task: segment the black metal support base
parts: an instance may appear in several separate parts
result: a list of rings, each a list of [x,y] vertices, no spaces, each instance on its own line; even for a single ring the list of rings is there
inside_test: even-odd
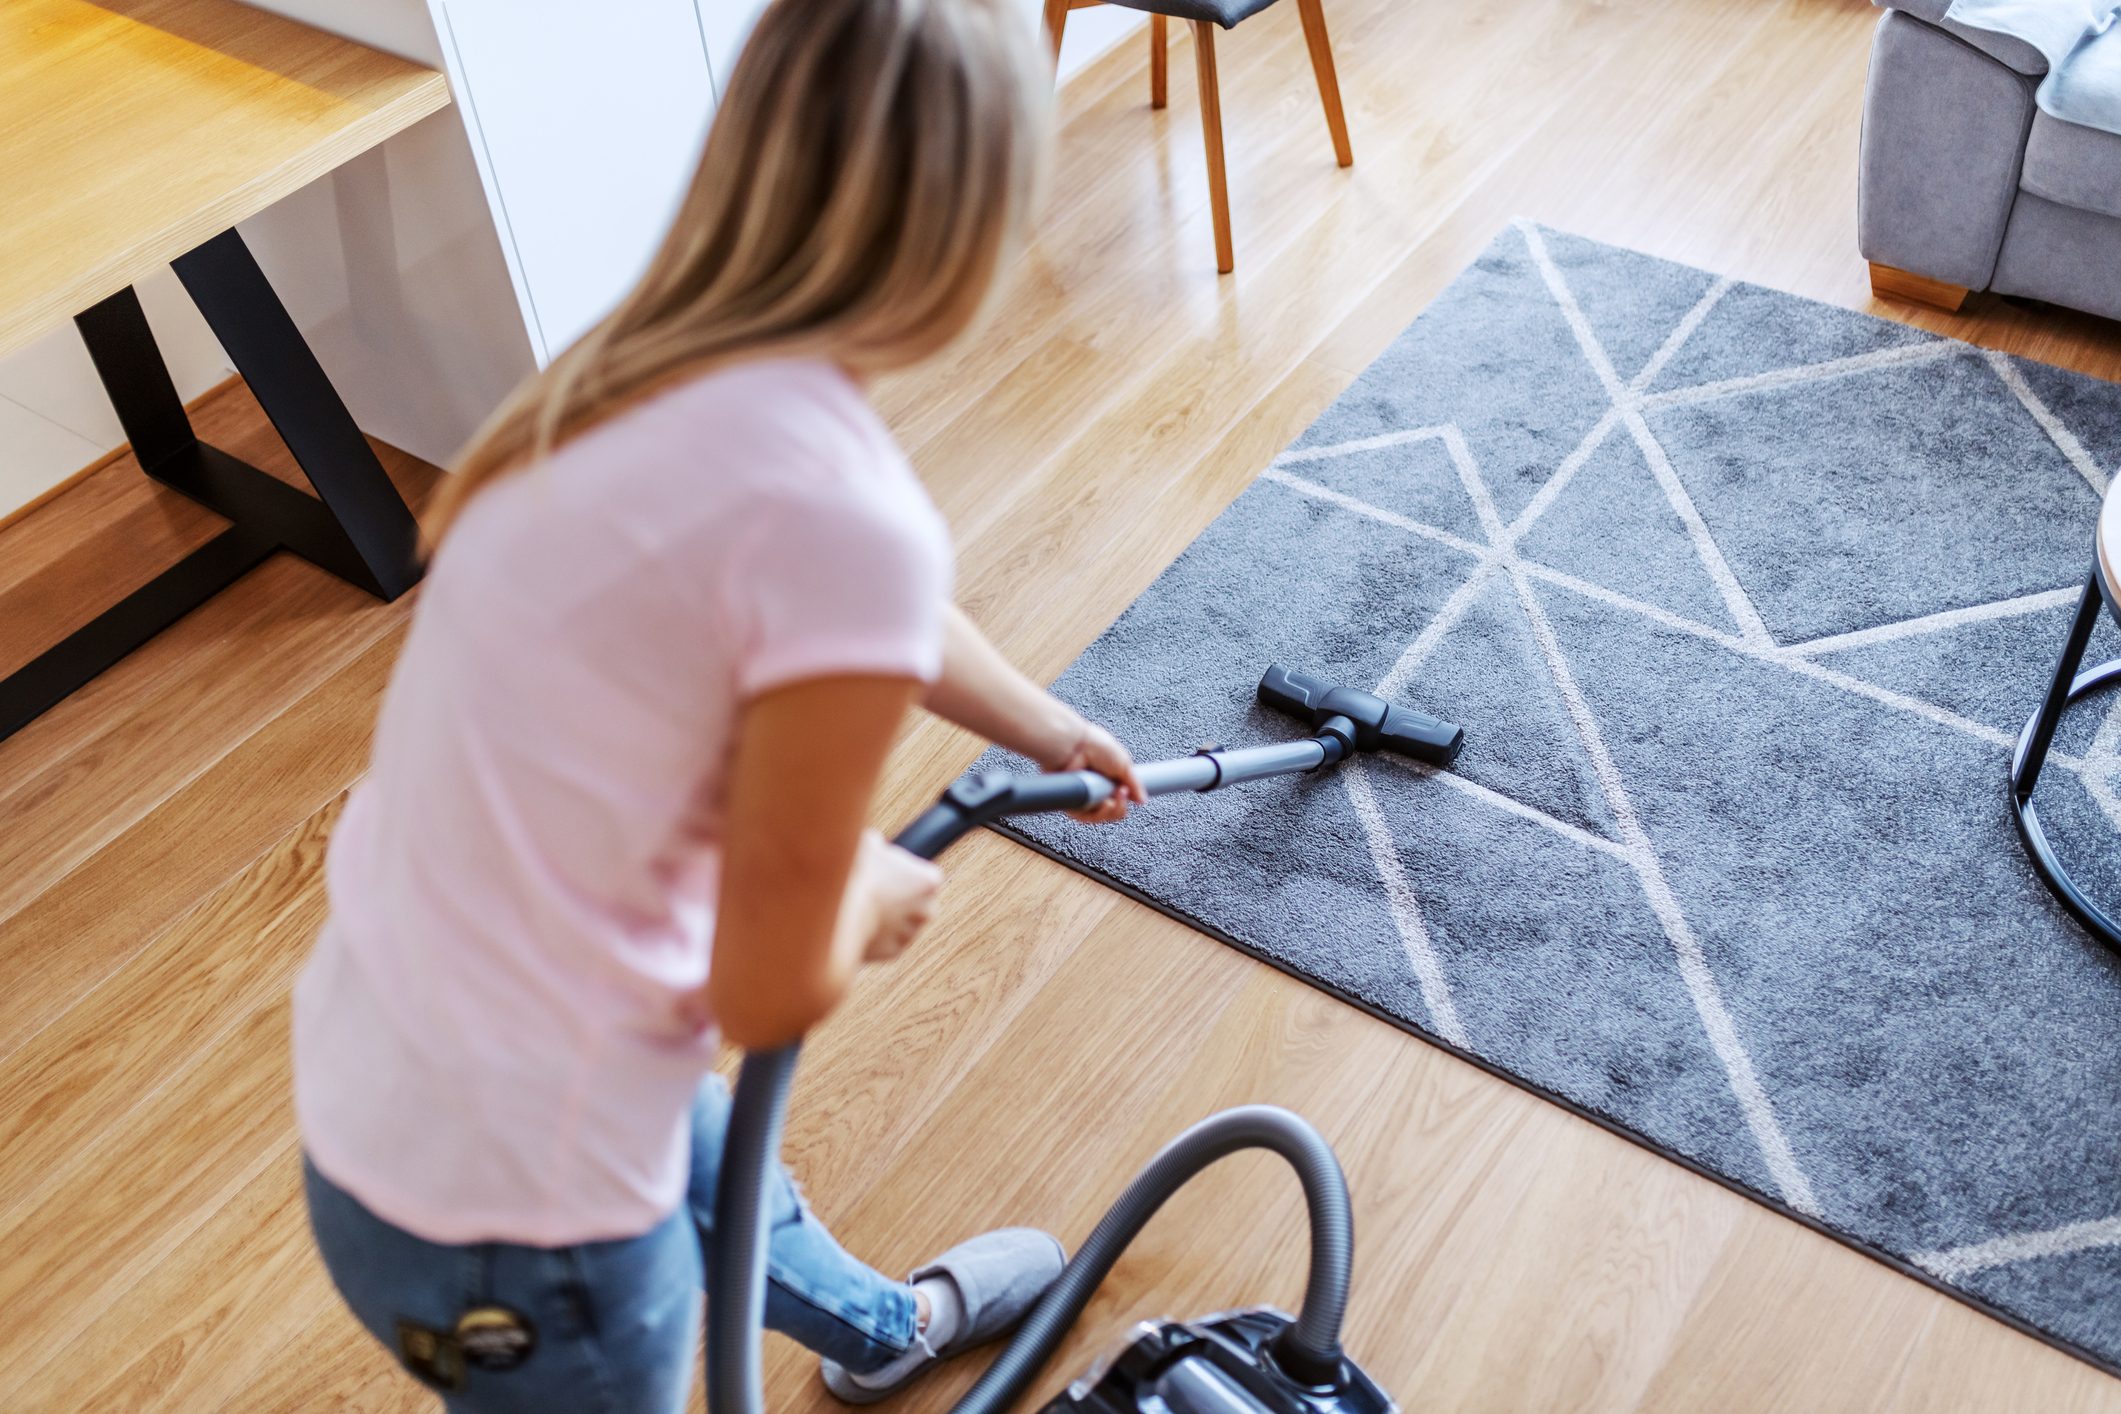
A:
[[[277,551],[287,549],[386,600],[397,598],[419,579],[416,522],[238,234],[231,229],[172,262],[179,278],[318,494],[311,496],[197,439],[134,292],[129,287],[77,316],[75,321],[140,465],[150,477],[230,519],[231,527],[0,682],[0,740],[11,735]]]
[[[2047,761],[2056,731],[2067,706],[2083,697],[2121,681],[2121,659],[2080,674],[2078,670],[2104,603],[2102,580],[2096,564],[2089,578],[2049,688],[2042,703],[2021,734],[2010,765],[2011,802],[2019,835],[2035,869],[2057,898],[2091,933],[2107,946],[2121,952],[2121,925],[2077,886],[2046,837],[2033,798],[2041,770]]]

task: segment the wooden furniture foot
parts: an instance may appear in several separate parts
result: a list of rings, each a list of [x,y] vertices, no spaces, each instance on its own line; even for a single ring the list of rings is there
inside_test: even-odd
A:
[[[1230,273],[1235,267],[1224,156],[1223,136],[1215,52],[1215,26],[1211,21],[1192,21],[1199,95],[1219,273]]]
[[[1328,124],[1338,165],[1344,168],[1352,165],[1353,158],[1331,46],[1322,9],[1322,0],[1298,0],[1299,13]]]
[[[1150,56],[1151,108],[1156,109],[1166,108],[1168,99],[1167,69],[1168,49],[1167,19],[1163,14],[1153,14],[1150,19]]]
[[[1875,297],[1910,301],[1952,312],[1959,312],[1970,293],[1969,288],[1876,262],[1869,262],[1871,290]]]

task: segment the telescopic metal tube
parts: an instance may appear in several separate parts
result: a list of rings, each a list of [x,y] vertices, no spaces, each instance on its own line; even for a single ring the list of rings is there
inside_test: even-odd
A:
[[[1217,788],[1263,778],[1308,772],[1339,758],[1328,754],[1328,740],[1315,739],[1209,754],[1222,770]]]
[[[1137,773],[1147,793],[1152,796],[1208,790],[1218,780],[1218,767],[1203,754],[1170,760],[1143,764],[1137,767]]]
[[[1267,777],[1307,772],[1340,759],[1340,743],[1332,738],[1312,738],[1294,742],[1224,751],[1205,751],[1191,756],[1141,765],[1136,769],[1149,796],[1186,792],[1201,792]]]

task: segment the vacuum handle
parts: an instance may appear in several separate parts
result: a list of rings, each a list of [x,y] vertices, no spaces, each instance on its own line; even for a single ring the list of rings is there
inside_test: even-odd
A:
[[[1081,810],[1104,801],[1115,788],[1110,780],[1091,771],[1016,776],[997,774],[967,777],[948,790],[939,801],[903,828],[893,843],[923,859],[933,860],[965,834],[1002,816]]]
[[[1093,772],[1079,771],[1013,778],[1008,814],[1036,814],[1082,810],[1106,800],[1116,788],[1110,780]]]
[[[894,839],[895,845],[922,859],[932,861],[965,834],[978,826],[974,819],[947,801],[942,801],[932,806],[903,828]]]

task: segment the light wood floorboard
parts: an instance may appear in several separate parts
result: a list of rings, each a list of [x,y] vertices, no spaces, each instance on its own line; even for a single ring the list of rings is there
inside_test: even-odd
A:
[[[1854,158],[1872,8],[1860,0],[1327,0],[1357,165],[1333,165],[1296,6],[1278,6],[1223,38],[1219,53],[1238,269],[1216,276],[1189,55],[1172,54],[1170,108],[1151,111],[1143,47],[1127,44],[1069,85],[1054,196],[1015,286],[982,336],[877,396],[957,530],[965,602],[1031,672],[1053,676],[1516,215],[2110,377],[2121,377],[2121,330],[2093,319],[1975,299],[1961,315],[1873,302],[1854,245]],[[951,858],[946,920],[900,966],[871,976],[808,1050],[787,1147],[816,1204],[855,1251],[900,1270],[979,1225],[1033,1220],[1077,1241],[1132,1170],[1174,1131],[1224,1103],[1271,1100],[1303,1110],[1337,1143],[1354,1181],[1361,1241],[1350,1345],[1408,1404],[1440,1408],[2121,1409],[2121,1386],[2079,1362],[1020,849],[979,837]],[[415,1409],[424,1401],[339,1308],[307,1246],[287,1088],[284,993],[323,907],[317,861],[343,792],[362,768],[372,716],[407,616],[289,560],[269,565],[0,750],[0,1310],[0,1408]],[[1262,1160],[1237,1159],[1176,1200],[1119,1268],[1048,1377],[1049,1388],[1140,1316],[1296,1297],[1303,1251],[1294,1186]],[[0,669],[188,547],[213,523],[116,463],[0,535]],[[908,730],[878,816],[898,820],[970,760],[977,743],[930,723]],[[278,453],[256,406],[238,389],[199,410],[208,434],[261,464]],[[775,1407],[827,1409],[808,1358],[776,1338],[768,1365]],[[944,1376],[907,1407],[938,1408],[969,1370]],[[422,496],[433,471],[394,457],[391,471]]]

